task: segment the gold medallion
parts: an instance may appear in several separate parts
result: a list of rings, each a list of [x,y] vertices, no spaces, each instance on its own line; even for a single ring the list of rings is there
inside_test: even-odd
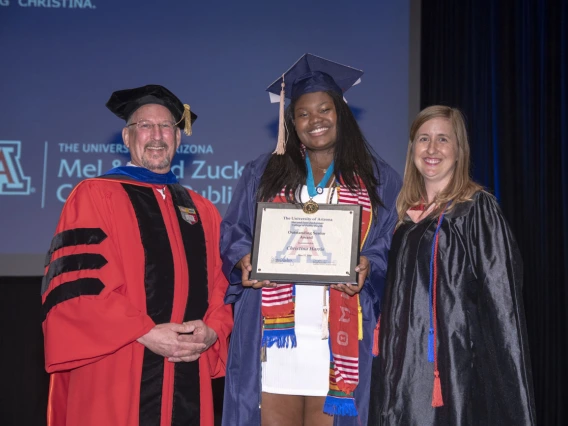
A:
[[[316,213],[319,209],[319,208],[318,204],[311,199],[303,205],[303,211],[307,214],[312,214]]]

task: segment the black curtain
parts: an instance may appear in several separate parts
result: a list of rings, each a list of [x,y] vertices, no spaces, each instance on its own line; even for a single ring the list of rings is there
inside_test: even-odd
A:
[[[45,372],[44,363],[43,336],[41,324],[41,298],[40,294],[42,277],[0,277],[0,365],[2,369],[0,376],[0,426],[46,426],[46,420],[49,385],[49,375]],[[223,401],[224,377],[212,381],[215,415],[215,425],[220,425]]]
[[[567,356],[568,320],[568,213],[568,0],[422,0],[421,28],[421,108],[438,103],[460,108],[467,118],[471,145],[473,178],[496,195],[518,241],[524,259],[524,294],[539,425],[568,425],[566,384],[568,380]]]
[[[42,277],[0,277],[0,364],[2,368],[0,383],[0,426],[42,426],[46,425],[47,400],[49,378],[44,368],[43,338],[40,313],[41,303],[40,289]]]

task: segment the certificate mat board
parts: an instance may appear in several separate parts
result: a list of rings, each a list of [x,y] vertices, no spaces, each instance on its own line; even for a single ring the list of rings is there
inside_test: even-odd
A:
[[[305,214],[300,204],[258,202],[257,206],[252,253],[252,268],[250,279],[283,283],[312,284],[357,283],[357,274],[354,270],[359,260],[361,206],[340,204],[336,205],[321,204],[317,213]]]

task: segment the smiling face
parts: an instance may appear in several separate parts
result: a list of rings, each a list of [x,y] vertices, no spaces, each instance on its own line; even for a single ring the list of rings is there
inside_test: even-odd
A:
[[[414,163],[419,172],[423,176],[426,191],[428,195],[429,201],[432,201],[438,193],[446,187],[450,181],[455,170],[458,157],[458,147],[456,134],[449,119],[438,117],[429,120],[420,126],[413,141],[413,157]]]
[[[297,134],[301,142],[305,145],[308,150],[315,151],[333,151],[337,140],[337,112],[332,98],[326,92],[315,92],[302,95],[296,102],[294,108],[294,123]]]
[[[130,151],[131,161],[134,165],[146,168],[156,173],[164,174],[170,171],[171,166],[171,162],[180,143],[181,139],[180,129],[174,125],[167,126],[166,123],[172,124],[174,121],[172,114],[166,107],[156,104],[147,104],[136,110],[130,118],[129,123],[147,123],[146,129],[136,125],[129,125],[124,128],[122,134],[124,142]]]

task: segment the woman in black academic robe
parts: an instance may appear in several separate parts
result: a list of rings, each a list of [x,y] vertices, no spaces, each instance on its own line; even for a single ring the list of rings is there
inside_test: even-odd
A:
[[[500,425],[532,425],[536,424],[530,364],[522,294],[522,261],[515,240],[494,197],[486,192],[469,178],[469,147],[463,117],[459,111],[445,106],[433,106],[421,111],[412,125],[403,186],[397,201],[399,220],[389,255],[386,286],[380,322],[379,356],[374,360],[369,425]]]

